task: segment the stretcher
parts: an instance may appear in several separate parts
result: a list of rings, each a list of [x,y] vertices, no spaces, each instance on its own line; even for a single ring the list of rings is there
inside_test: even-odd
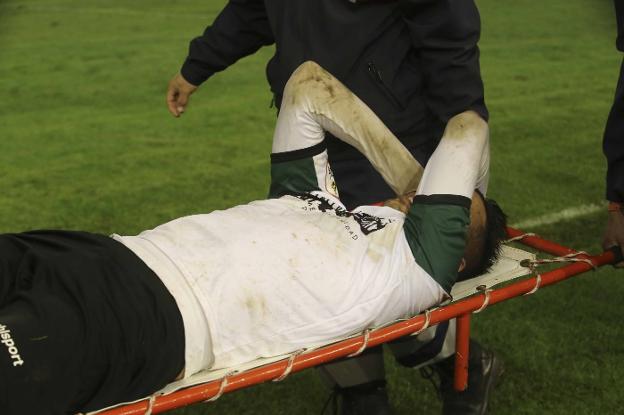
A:
[[[488,274],[456,284],[452,292],[452,300],[409,319],[394,322],[385,326],[373,328],[335,343],[313,349],[300,350],[288,355],[260,359],[234,368],[203,372],[181,381],[172,383],[151,396],[138,401],[122,404],[95,412],[87,415],[148,415],[161,413],[196,403],[214,401],[226,393],[268,381],[282,382],[289,374],[341,358],[357,356],[366,349],[409,335],[416,335],[441,322],[457,318],[454,389],[461,391],[467,387],[470,326],[471,316],[482,311],[487,307],[520,296],[534,294],[541,288],[600,267],[622,261],[620,249],[613,249],[595,256],[568,248],[535,235],[508,227],[509,239],[503,249],[501,258]],[[520,244],[551,256],[547,258],[539,258],[536,254],[510,246]],[[546,264],[554,264],[554,268],[540,274],[539,267]]]

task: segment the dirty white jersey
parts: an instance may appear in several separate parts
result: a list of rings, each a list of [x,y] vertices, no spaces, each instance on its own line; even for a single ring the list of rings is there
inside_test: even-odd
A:
[[[318,191],[255,202],[223,211],[181,218],[131,237],[116,237],[144,260],[163,280],[180,307],[187,332],[187,375],[205,368],[228,367],[259,358],[278,355],[338,340],[355,333],[415,314],[443,300],[445,293],[441,286],[416,263],[403,230],[405,215],[388,207],[361,207],[349,213],[333,195]]]

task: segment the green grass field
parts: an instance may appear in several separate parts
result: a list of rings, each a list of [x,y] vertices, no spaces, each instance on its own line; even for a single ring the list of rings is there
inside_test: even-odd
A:
[[[153,1],[89,0],[0,0],[0,233],[39,228],[62,228],[131,234],[179,216],[222,208],[265,196],[268,183],[268,157],[275,113],[269,106],[271,96],[264,75],[264,65],[273,52],[269,47],[209,80],[193,98],[192,105],[181,120],[168,115],[163,101],[166,84],[183,60],[189,40],[203,30],[226,0]],[[614,48],[615,24],[610,0],[478,0],[483,20],[482,67],[490,110],[493,152],[490,194],[506,208],[513,223],[522,223],[570,208],[603,203],[605,162],[601,153],[601,135],[614,90],[621,58]],[[614,414],[623,412],[624,328],[619,319],[624,295],[624,273],[609,268],[574,279],[531,296],[488,309],[472,321],[477,339],[498,351],[506,362],[506,378],[493,397],[492,414]],[[312,369],[279,384],[264,385],[225,396],[215,404],[201,405],[174,412],[178,415],[239,414],[319,414],[328,392]],[[415,372],[386,360],[392,400],[399,414],[437,414],[440,406],[432,387]],[[577,248],[599,252],[606,212],[594,211],[552,224],[533,225],[526,229]]]

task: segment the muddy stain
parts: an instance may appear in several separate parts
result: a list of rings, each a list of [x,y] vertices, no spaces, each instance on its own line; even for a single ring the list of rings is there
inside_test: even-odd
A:
[[[249,314],[253,317],[258,318],[262,318],[267,312],[267,308],[265,300],[263,296],[259,295],[247,295],[243,303]]]

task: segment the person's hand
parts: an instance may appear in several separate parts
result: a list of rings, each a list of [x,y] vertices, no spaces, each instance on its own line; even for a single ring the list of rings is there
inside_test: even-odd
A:
[[[620,211],[609,211],[607,225],[604,235],[603,243],[603,247],[605,250],[617,245],[619,246],[622,251],[623,256],[624,254],[624,212]],[[615,264],[615,266],[619,268],[624,268],[624,261]]]
[[[167,104],[169,112],[174,116],[178,117],[185,111],[190,95],[197,90],[198,87],[185,80],[179,72],[173,77],[169,83],[167,91]]]
[[[415,191],[407,194],[391,199],[385,201],[384,206],[390,207],[403,213],[407,214],[412,204],[415,195]]]

